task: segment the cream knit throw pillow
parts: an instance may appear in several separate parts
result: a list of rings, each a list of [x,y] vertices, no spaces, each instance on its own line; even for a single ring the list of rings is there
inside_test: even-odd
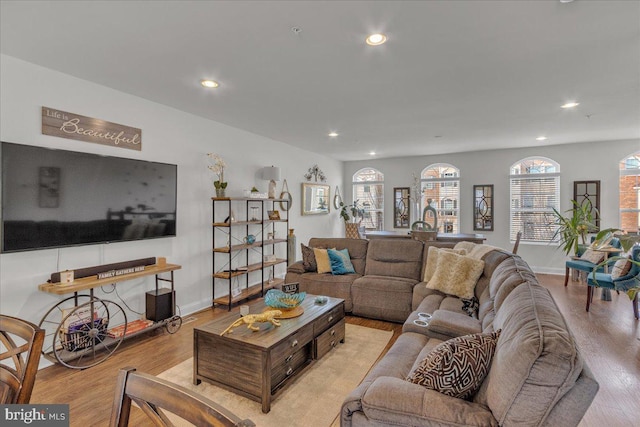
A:
[[[444,293],[468,299],[473,297],[475,286],[484,269],[484,261],[475,259],[467,256],[457,254],[453,252],[440,251],[437,259],[435,271],[426,286],[429,289],[439,290]]]
[[[442,252],[454,252],[461,255],[465,255],[467,250],[463,249],[440,248],[433,246],[429,246],[423,279],[424,282],[428,282],[432,277],[436,269],[438,257],[438,254]]]

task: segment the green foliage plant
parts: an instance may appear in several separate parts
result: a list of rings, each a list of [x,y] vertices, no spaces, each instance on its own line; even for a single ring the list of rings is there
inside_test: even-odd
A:
[[[363,218],[364,216],[364,208],[360,207],[358,199],[354,203],[347,205],[340,201],[340,208],[341,206],[340,215],[346,224],[350,222],[354,223]]]
[[[573,254],[578,254],[580,244],[587,245],[587,234],[597,229],[593,216],[596,210],[587,199],[584,203],[579,203],[572,199],[573,207],[564,212],[570,214],[565,216],[553,207],[554,217],[554,223],[557,227],[551,241],[554,241],[559,238],[562,250],[568,255],[573,252]]]

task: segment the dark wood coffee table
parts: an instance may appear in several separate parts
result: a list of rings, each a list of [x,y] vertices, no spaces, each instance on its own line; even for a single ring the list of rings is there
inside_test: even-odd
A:
[[[330,297],[325,304],[315,304],[315,295],[308,295],[301,305],[304,309],[304,313],[298,317],[280,320],[281,326],[277,327],[270,323],[257,323],[261,330],[255,332],[249,330],[244,324],[234,328],[233,332],[219,336],[229,325],[240,317],[238,308],[205,325],[194,329],[194,363],[193,382],[197,385],[203,380],[262,403],[262,412],[269,413],[272,396],[299,374],[304,368],[327,353],[339,342],[345,342],[344,300]],[[266,309],[263,298],[249,302],[250,314],[258,314]]]

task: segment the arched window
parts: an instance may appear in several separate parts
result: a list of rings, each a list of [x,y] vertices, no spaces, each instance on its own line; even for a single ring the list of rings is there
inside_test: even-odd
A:
[[[459,169],[452,165],[443,163],[429,165],[421,172],[420,219],[422,219],[422,213],[429,204],[437,210],[437,215],[438,231],[448,233],[460,233],[459,220],[460,174]]]
[[[367,230],[381,230],[383,226],[384,206],[384,174],[373,168],[364,168],[353,174],[353,200],[358,202],[359,206],[364,208],[364,218],[362,224]]]
[[[518,161],[510,167],[510,240],[515,241],[518,231],[522,231],[521,242],[543,242],[547,243],[554,238],[555,231],[553,209],[560,210],[560,165],[551,159],[540,157],[531,157]]]
[[[620,228],[625,231],[630,232],[640,232],[640,151],[629,156],[620,162],[619,200],[620,216]]]

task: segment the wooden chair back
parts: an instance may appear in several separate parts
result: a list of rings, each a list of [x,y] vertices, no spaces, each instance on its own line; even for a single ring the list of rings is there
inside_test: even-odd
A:
[[[123,427],[129,425],[132,400],[156,426],[174,426],[165,412],[174,414],[196,426],[231,427],[255,427],[254,423],[249,420],[241,420],[229,411],[212,401],[183,387],[170,382],[144,373],[136,372],[135,368],[128,367],[120,370],[117,381],[110,422],[110,427]]]
[[[45,334],[44,330],[29,322],[15,317],[0,315],[0,404],[25,404],[29,403],[35,381]]]
[[[513,254],[517,254],[518,249],[521,237],[522,237],[522,231],[518,231],[516,237],[516,238],[512,252]]]

